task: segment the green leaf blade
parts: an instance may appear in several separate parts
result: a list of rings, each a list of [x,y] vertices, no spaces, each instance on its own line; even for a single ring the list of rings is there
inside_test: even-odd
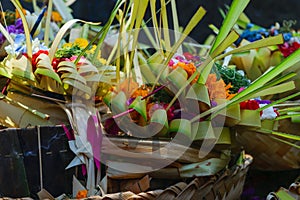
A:
[[[238,0],[234,0],[231,5],[227,15],[224,20],[220,29],[219,34],[218,34],[214,43],[210,51],[210,53],[213,53],[215,50],[222,42],[227,36],[230,31],[235,24],[239,17],[242,13],[250,1],[251,0],[242,0],[244,1]]]
[[[44,68],[37,68],[34,73],[36,75],[40,75],[49,77],[56,81],[60,84],[62,84],[61,80],[57,73],[56,73],[52,70],[51,70]]]
[[[143,117],[146,122],[147,120],[147,116],[146,103],[145,99],[142,99],[142,96],[138,96],[129,106],[129,108],[132,108],[138,112]]]

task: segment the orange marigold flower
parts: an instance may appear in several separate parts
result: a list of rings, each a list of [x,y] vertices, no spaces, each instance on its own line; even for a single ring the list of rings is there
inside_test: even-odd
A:
[[[231,83],[230,83],[228,84],[227,84],[225,88],[226,92],[226,99],[230,100],[231,99],[237,94],[233,94],[230,92],[230,88],[234,87],[231,85]]]
[[[235,96],[237,95],[235,94],[231,94],[229,93],[225,96],[227,96],[226,99],[230,100],[231,99]]]
[[[17,9],[15,11],[15,15],[16,19],[20,18],[21,17],[20,14]],[[26,10],[22,8],[22,12],[25,16],[26,14]]]
[[[233,98],[236,94],[231,94],[230,89],[232,87],[231,83],[227,84],[227,86],[223,80],[224,79],[217,80],[216,74],[209,74],[206,84],[207,89],[208,87],[209,95],[211,100],[218,99],[229,99]]]
[[[136,90],[139,86],[134,80],[130,78],[131,79],[126,79],[121,83],[119,85],[117,89],[116,88],[116,92],[118,92],[123,91],[128,99],[129,98],[131,97],[131,96]]]
[[[131,96],[132,98],[136,98],[136,97],[140,96],[144,97],[148,95],[149,91],[149,88],[145,86],[143,87],[137,88],[133,93]]]
[[[51,17],[52,21],[57,22],[62,22],[62,18],[59,12],[55,11],[52,11],[52,16]]]
[[[78,191],[76,195],[76,199],[86,198],[87,196],[88,191],[86,190],[82,190]]]
[[[221,79],[217,81],[217,79],[216,74],[209,74],[208,78],[207,79],[206,85],[208,89],[209,95],[211,100],[218,99],[225,99],[226,97],[226,92],[225,87],[226,85],[222,79]]]
[[[180,67],[184,69],[187,73],[188,74],[188,78],[194,74],[196,70],[196,67],[193,62],[189,63],[179,62],[172,67],[175,69],[178,67]],[[199,76],[198,76],[191,82],[193,83],[197,81]]]

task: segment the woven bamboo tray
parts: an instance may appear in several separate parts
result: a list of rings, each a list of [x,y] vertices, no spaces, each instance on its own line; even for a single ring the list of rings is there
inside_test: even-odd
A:
[[[89,199],[100,200],[104,199],[111,200],[119,200],[117,199],[128,200],[139,199],[150,200],[154,199],[159,200],[173,199],[184,200],[192,199],[193,200],[204,199],[209,200],[226,199],[231,200],[240,199],[243,190],[244,184],[246,178],[247,172],[251,164],[253,159],[251,155],[246,155],[243,166],[236,166],[236,165],[229,169],[224,170],[214,176],[206,177],[197,177],[189,181],[180,181],[177,183],[165,188],[148,191],[135,194],[134,192],[130,191],[120,192],[106,195],[102,196],[94,196],[87,198]]]
[[[237,145],[243,146],[246,152],[250,154],[254,157],[253,168],[261,170],[276,171],[283,170],[300,169],[300,150],[292,146],[276,140],[268,135],[264,135],[248,129],[242,128],[237,128],[237,136],[236,134]],[[278,131],[292,134],[296,135],[300,135],[300,123],[292,123],[290,119],[285,119],[279,121]],[[300,142],[290,141],[297,145],[300,145]]]
[[[185,176],[181,173],[182,165],[191,163],[191,165],[198,163],[198,167],[204,171],[207,169],[212,172],[214,171],[214,165],[208,160],[220,158],[223,151],[227,151],[231,148],[229,144],[222,144],[218,143],[208,155],[199,159],[199,144],[194,144],[183,150],[183,145],[174,143],[165,150],[166,146],[170,141],[156,138],[150,139],[139,139],[131,137],[125,137],[108,137],[113,144],[119,148],[114,149],[112,146],[107,146],[108,142],[103,137],[102,148],[102,159],[109,158],[113,157],[114,166],[119,168],[125,164],[123,162],[128,163],[124,169],[129,169],[128,165],[134,167],[137,165],[151,168],[152,164],[156,162],[163,162],[166,158],[174,161],[169,165],[163,168],[147,172],[138,173],[122,172],[122,169],[117,170],[108,164],[106,170],[107,182],[105,191],[108,193],[105,195],[88,197],[88,199],[122,199],[126,200],[135,199],[180,199],[184,200],[191,199],[240,199],[242,192],[248,169],[253,159],[251,155],[246,155],[243,163],[239,165],[235,164],[240,153],[232,152],[230,162],[223,166],[218,172],[205,175],[201,175]],[[160,148],[160,156],[151,158],[151,164],[143,155],[154,151]],[[138,153],[134,158],[128,154],[124,154],[123,150]],[[141,161],[133,164],[131,159],[137,160]],[[200,163],[205,163],[206,168]],[[181,156],[177,158],[177,154]],[[169,148],[173,149],[170,152]]]

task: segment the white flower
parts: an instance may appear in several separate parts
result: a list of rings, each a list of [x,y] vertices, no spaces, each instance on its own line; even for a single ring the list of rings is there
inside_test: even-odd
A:
[[[242,70],[237,70],[237,73],[242,74],[240,75],[245,76],[245,72]]]
[[[38,38],[35,38],[32,42],[32,49],[33,53],[35,53],[39,51],[40,50],[48,50],[48,47],[44,46],[44,44],[43,42],[42,44]]]
[[[274,109],[271,105],[271,107],[269,107],[265,109],[262,111],[261,120],[268,119],[274,119],[278,116],[277,115],[274,111]],[[261,107],[268,105],[269,104],[259,104],[260,108]]]
[[[18,34],[14,36],[14,42],[13,46],[11,45],[6,46],[5,49],[8,55],[11,55],[16,56],[20,54],[21,53],[26,53],[27,51],[25,35],[23,34]],[[44,46],[44,43],[41,43],[39,39],[37,38],[35,38],[32,42],[32,50],[34,54],[40,50],[48,50],[48,47]]]
[[[5,49],[8,55],[12,55],[16,56],[17,55],[20,53],[25,53],[26,51],[25,39],[25,35],[23,34],[15,34],[17,35],[12,35],[14,39],[13,47],[12,45],[10,45],[6,46]]]

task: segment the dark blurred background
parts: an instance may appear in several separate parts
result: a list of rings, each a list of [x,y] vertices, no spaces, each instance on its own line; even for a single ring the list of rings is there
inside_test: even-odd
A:
[[[245,12],[251,20],[254,23],[262,26],[268,28],[276,22],[280,23],[284,20],[297,20],[296,28],[300,28],[300,14],[299,16],[300,5],[299,0],[251,0],[245,11]],[[232,1],[230,0],[177,0],[178,13],[180,25],[185,26],[188,22],[199,6],[203,6],[208,11],[204,18],[191,34],[190,36],[197,41],[201,43],[212,31],[208,27],[209,24],[213,24],[220,28],[223,19],[218,9],[220,8],[225,9],[225,4],[230,5]],[[108,18],[116,0],[78,0],[71,6],[74,18],[78,18],[90,21],[100,21],[104,23]],[[8,8],[13,8],[9,0],[1,0],[4,10]],[[32,8],[30,0],[21,0],[21,2],[25,8],[31,10]],[[39,0],[41,4],[44,1]]]

